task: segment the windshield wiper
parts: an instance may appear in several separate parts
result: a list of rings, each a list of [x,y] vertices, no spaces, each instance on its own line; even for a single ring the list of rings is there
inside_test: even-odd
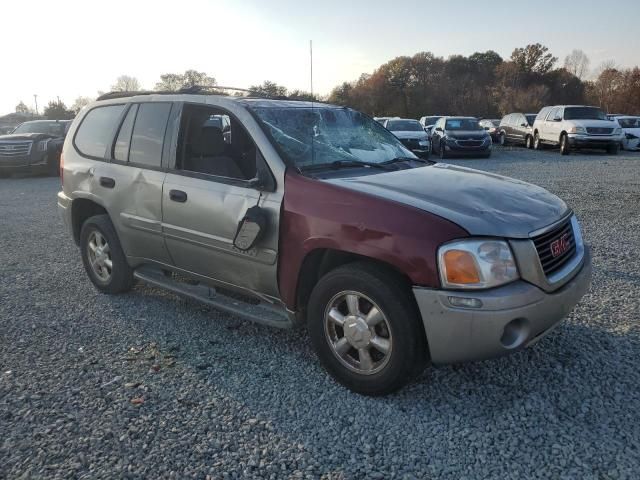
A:
[[[382,161],[382,165],[389,165],[397,163],[402,162],[414,161],[427,164],[432,164],[436,162],[417,157],[416,158],[410,157],[396,157],[396,158],[383,162]]]
[[[366,167],[375,168],[387,171],[398,170],[386,162],[382,163],[378,163],[362,161],[350,161],[338,160],[333,162],[313,165],[304,166],[299,169],[302,171],[306,171],[322,169],[339,169],[343,168]]]

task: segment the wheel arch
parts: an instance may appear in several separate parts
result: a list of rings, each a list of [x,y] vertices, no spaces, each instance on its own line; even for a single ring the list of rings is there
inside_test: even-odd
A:
[[[306,306],[312,291],[315,286],[322,277],[331,271],[337,268],[351,263],[362,262],[375,266],[396,277],[407,289],[411,288],[412,283],[409,277],[393,265],[381,260],[348,251],[330,248],[318,248],[309,251],[303,260],[298,275],[295,294],[296,310],[303,321],[306,314]]]
[[[78,246],[80,243],[80,234],[82,226],[87,219],[95,215],[108,214],[107,210],[101,205],[93,200],[85,198],[76,198],[71,205],[71,214],[73,237]]]

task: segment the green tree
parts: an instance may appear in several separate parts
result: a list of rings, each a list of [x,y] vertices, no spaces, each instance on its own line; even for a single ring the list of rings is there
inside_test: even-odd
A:
[[[511,55],[511,61],[518,67],[521,72],[528,74],[538,74],[543,75],[549,72],[557,61],[557,57],[554,57],[549,51],[547,47],[537,43],[535,44],[530,44],[523,48],[516,48]]]
[[[47,106],[44,110],[44,115],[47,119],[52,120],[59,120],[72,119],[75,117],[75,113],[72,111],[67,109],[65,105],[62,101],[50,101]]]
[[[32,113],[32,110],[22,101],[21,100],[17,106],[16,104],[15,111],[16,113],[27,114]]]
[[[137,78],[130,76],[124,75],[120,75],[116,80],[116,82],[111,88],[112,91],[127,92],[133,92],[141,90],[141,85]]]
[[[283,97],[287,95],[287,89],[283,86],[281,86],[275,83],[267,80],[260,85],[254,85],[249,88],[251,94],[256,96],[279,97]]]
[[[191,69],[186,71],[182,74],[170,73],[160,75],[160,82],[156,83],[155,90],[164,91],[177,91],[182,89],[196,86],[209,87],[213,87],[217,84],[215,78],[207,75],[205,72],[200,72]]]

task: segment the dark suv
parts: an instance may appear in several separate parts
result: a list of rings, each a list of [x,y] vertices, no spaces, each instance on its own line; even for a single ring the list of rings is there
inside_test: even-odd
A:
[[[0,136],[0,176],[6,176],[12,173],[23,172],[34,172],[47,173],[51,175],[58,175],[60,156],[67,131],[71,124],[71,120],[36,120],[23,123],[14,129],[11,134]]]
[[[481,126],[476,118],[470,117],[443,117],[438,120],[434,126],[431,137],[432,145],[432,152],[439,154],[440,158],[445,158],[449,156],[479,156],[487,158],[491,156],[492,141],[489,133]]]
[[[497,135],[499,145],[512,144],[523,145],[529,149],[533,148],[533,132],[532,128],[537,114],[512,113],[503,117],[499,125]]]

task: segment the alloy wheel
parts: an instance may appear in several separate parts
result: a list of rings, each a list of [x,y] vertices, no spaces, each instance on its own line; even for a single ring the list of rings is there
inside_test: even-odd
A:
[[[391,356],[393,341],[390,325],[385,315],[378,305],[362,293],[351,291],[337,293],[330,301],[326,309],[324,317],[324,326],[326,339],[334,355],[348,369],[359,374],[366,375],[374,374],[382,370],[387,364]]]
[[[104,236],[98,230],[93,230],[88,237],[88,251],[89,263],[96,276],[103,282],[108,282],[111,278],[113,266],[110,247]]]

